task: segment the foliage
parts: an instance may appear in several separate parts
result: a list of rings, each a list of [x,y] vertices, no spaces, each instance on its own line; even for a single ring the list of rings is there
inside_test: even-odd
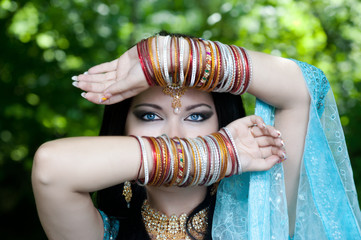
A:
[[[102,1],[78,0],[45,0],[22,1],[0,0],[0,82],[1,86],[0,159],[0,206],[2,239],[45,239],[36,214],[30,181],[32,159],[36,150],[43,142],[62,137],[86,135],[97,135],[101,118],[102,108],[89,103],[80,97],[80,92],[71,86],[71,76],[87,70],[90,66],[114,59],[138,41],[163,29],[172,32],[179,32],[232,44],[242,45],[247,48],[285,57],[294,58],[310,63],[323,69],[331,82],[339,105],[342,123],[344,127],[354,170],[356,185],[360,189],[361,153],[357,137],[361,135],[361,84],[360,80],[361,72],[361,19],[358,14],[361,10],[361,2],[354,0],[345,1],[337,0],[319,0],[307,1],[285,0],[238,1],[232,0],[169,1],[161,0],[125,0],[121,1],[109,0]],[[252,112],[252,98],[247,95],[248,112]]]

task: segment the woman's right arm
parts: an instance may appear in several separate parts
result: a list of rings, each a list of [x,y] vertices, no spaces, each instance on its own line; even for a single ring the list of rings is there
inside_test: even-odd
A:
[[[90,197],[89,192],[96,191],[129,180],[136,179],[140,163],[140,151],[138,143],[134,138],[128,137],[77,137],[57,140],[43,144],[37,151],[35,156],[32,174],[32,184],[39,216],[44,229],[49,239],[103,239],[103,224],[101,216],[94,206]]]

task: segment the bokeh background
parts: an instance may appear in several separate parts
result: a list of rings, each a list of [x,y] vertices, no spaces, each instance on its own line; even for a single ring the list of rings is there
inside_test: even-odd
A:
[[[360,197],[361,183],[361,76],[361,2],[357,0],[314,0],[306,1],[284,0],[199,0],[195,1],[135,0],[110,0],[106,1],[92,0],[42,0],[22,1],[0,0],[0,186],[0,239],[46,239],[38,219],[31,188],[30,177],[33,157],[36,150],[43,142],[58,138],[84,135],[91,136],[98,134],[103,107],[89,103],[80,97],[80,91],[71,85],[71,76],[84,72],[91,66],[116,58],[138,41],[161,30],[183,33],[245,47],[251,49],[308,62],[322,69],[328,77],[335,93],[347,141],[357,187]],[[248,113],[252,114],[254,98],[246,96]]]

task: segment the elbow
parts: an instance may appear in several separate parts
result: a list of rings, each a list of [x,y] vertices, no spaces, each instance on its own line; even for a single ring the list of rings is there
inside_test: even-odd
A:
[[[45,186],[53,184],[55,180],[55,176],[56,172],[55,170],[56,166],[55,167],[56,159],[54,159],[56,155],[56,153],[54,147],[53,147],[51,142],[47,142],[40,146],[38,150],[36,152],[34,158],[31,178],[33,187],[40,186]]]

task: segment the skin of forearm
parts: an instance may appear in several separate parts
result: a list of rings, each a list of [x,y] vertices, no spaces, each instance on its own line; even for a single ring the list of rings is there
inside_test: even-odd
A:
[[[136,139],[129,137],[76,137],[56,140],[46,143],[40,147],[35,156],[33,168],[33,182],[43,185],[51,185],[55,187],[68,187],[71,191],[88,192],[92,192],[129,180],[134,180],[137,176],[140,163],[140,149]],[[150,162],[150,170],[153,164]]]

